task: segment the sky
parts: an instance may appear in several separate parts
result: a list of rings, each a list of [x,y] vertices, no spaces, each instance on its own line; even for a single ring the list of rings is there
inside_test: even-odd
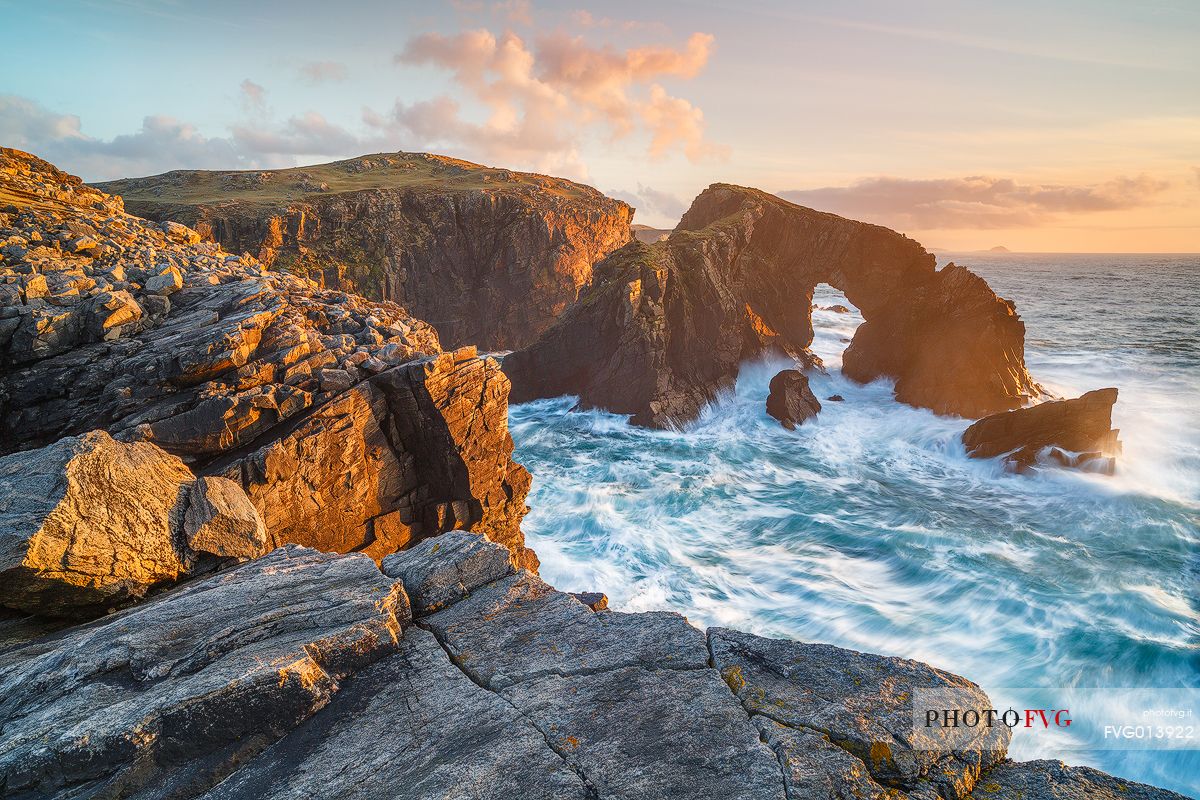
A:
[[[893,227],[934,249],[1093,252],[1200,252],[1200,3],[1195,0],[905,0],[740,0],[736,2],[457,0],[450,2],[262,2],[117,0],[31,3],[0,0],[5,31],[0,56],[0,144],[31,151],[88,180],[147,175],[174,169],[255,169],[318,163],[379,151],[425,151],[580,180],[636,206],[638,223],[671,228],[696,194],[715,181],[754,186],[807,206]]]

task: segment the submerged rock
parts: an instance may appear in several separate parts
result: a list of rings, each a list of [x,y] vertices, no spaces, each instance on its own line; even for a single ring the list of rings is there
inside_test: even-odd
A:
[[[794,430],[797,425],[818,414],[821,408],[820,403],[810,389],[808,379],[800,370],[789,369],[777,373],[770,382],[770,392],[766,402],[766,409],[768,414],[778,420],[785,429]]]
[[[863,383],[883,376],[895,379],[897,399],[942,413],[974,416],[1014,408],[1039,391],[1023,365],[1024,328],[1011,303],[996,296],[981,278],[956,265],[937,272],[934,257],[916,242],[894,231],[797,206],[757,190],[717,183],[698,196],[670,238],[653,244],[631,243],[595,266],[593,280],[574,305],[532,344],[504,358],[504,368],[513,380],[515,401],[571,394],[579,396],[581,406],[631,415],[633,424],[673,428],[696,418],[702,408],[733,385],[740,363],[775,348],[805,361],[811,360],[813,289],[826,282],[843,291],[865,318],[844,356],[844,373]]]
[[[1116,387],[1089,391],[1076,399],[1046,402],[1033,406],[990,416],[973,423],[961,436],[969,456],[976,458],[990,458],[1004,454],[1006,466],[1017,472],[1034,471],[1039,463],[1111,474],[1115,468],[1115,458],[1121,451],[1119,431],[1111,428],[1111,412],[1118,395]]]
[[[183,222],[234,252],[252,252],[265,267],[305,275],[322,285],[400,304],[416,316],[432,322],[446,347],[473,345],[492,351],[526,346],[578,297],[579,290],[590,282],[593,264],[631,239],[632,208],[591,188],[562,179],[490,168],[447,157],[418,153],[385,153],[326,164],[261,172],[250,182],[240,172],[182,171],[98,184],[104,191],[122,195],[129,211],[149,219]]]

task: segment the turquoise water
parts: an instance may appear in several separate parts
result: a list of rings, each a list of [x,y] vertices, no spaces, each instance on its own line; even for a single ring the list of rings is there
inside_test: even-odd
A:
[[[830,368],[811,383],[824,407],[818,419],[787,433],[763,412],[769,378],[785,363],[745,364],[735,391],[682,433],[631,428],[622,417],[598,412],[570,413],[571,398],[548,400],[512,407],[511,424],[520,459],[535,475],[525,532],[542,559],[542,575],[564,590],[603,590],[617,610],[678,610],[699,626],[725,625],[759,633],[920,659],[978,681],[997,702],[1021,708],[1034,701],[1030,687],[1200,687],[1200,258],[1192,256],[974,255],[959,257],[1016,304],[1027,326],[1027,361],[1036,380],[1062,396],[1115,384],[1122,391],[1113,415],[1126,446],[1115,477],[1051,471],[1034,478],[1005,474],[996,462],[967,459],[957,438],[968,423],[899,405],[884,381],[861,387],[840,377],[840,353],[861,317],[817,310],[815,348]],[[1200,794],[1200,751],[1100,750],[1069,735],[1016,732],[1014,758],[1056,757],[1191,794]],[[846,302],[829,287],[820,287],[818,305]],[[837,392],[846,402],[824,402]]]

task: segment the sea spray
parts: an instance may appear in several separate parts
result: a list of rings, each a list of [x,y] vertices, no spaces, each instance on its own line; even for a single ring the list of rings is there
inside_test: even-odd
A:
[[[1197,260],[1150,259],[1148,263],[1102,257],[1056,259],[1011,255],[974,265],[1002,295],[1015,299],[1028,328],[1027,361],[1036,379],[1064,397],[1112,384],[1122,389],[1113,417],[1126,446],[1114,478],[1050,469],[1035,478],[1007,474],[998,462],[968,459],[958,438],[969,422],[897,404],[886,380],[860,387],[839,374],[840,354],[862,318],[855,312],[814,311],[815,346],[828,368],[810,379],[823,411],[794,432],[785,431],[763,411],[769,381],[786,359],[744,365],[735,389],[683,432],[645,430],[603,411],[573,412],[570,397],[513,407],[510,419],[519,457],[536,478],[525,529],[548,581],[567,590],[603,589],[617,610],[673,609],[700,625],[718,625],[920,659],[993,687],[1200,687],[1200,532],[1200,427],[1195,416],[1200,389]],[[1014,739],[1015,758],[1058,757],[1187,792],[1200,791],[1198,752],[1082,750],[1067,736]],[[850,304],[824,286],[816,305]],[[1023,697],[1002,695],[997,700],[1021,704]]]

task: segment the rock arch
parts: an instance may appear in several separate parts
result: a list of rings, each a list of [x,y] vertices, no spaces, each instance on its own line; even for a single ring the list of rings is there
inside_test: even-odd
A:
[[[1023,365],[1024,327],[1011,302],[997,296],[982,278],[955,264],[937,271],[934,257],[916,241],[889,229],[802,207],[755,189],[716,183],[698,196],[669,239],[651,244],[632,242],[594,267],[592,284],[581,293],[579,301],[533,344],[505,358],[504,368],[513,382],[513,402],[566,394],[579,395],[581,405],[630,414],[635,424],[668,428],[686,423],[735,380],[740,362],[776,347],[806,362],[813,335],[811,308],[814,287],[824,282],[843,292],[865,317],[844,355],[843,372],[860,382],[886,376],[895,379],[898,400],[942,413],[974,417],[1018,407],[1039,390]]]

